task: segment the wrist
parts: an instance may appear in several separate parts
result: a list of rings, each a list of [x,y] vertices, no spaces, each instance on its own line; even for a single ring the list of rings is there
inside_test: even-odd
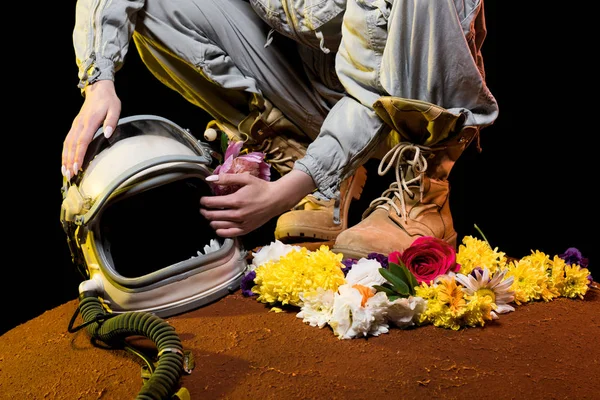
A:
[[[294,207],[302,198],[311,193],[317,188],[312,178],[304,172],[299,170],[293,170],[272,183],[275,185],[275,190],[278,200],[277,204],[279,204],[281,208],[281,212],[287,211]]]

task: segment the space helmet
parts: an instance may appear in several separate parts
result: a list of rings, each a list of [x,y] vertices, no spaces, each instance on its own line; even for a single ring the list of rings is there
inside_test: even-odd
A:
[[[100,127],[89,146],[82,168],[71,181],[63,180],[60,220],[66,235],[73,262],[84,278],[79,290],[94,288],[111,312],[145,311],[163,317],[179,314],[216,300],[236,290],[247,268],[246,255],[238,238],[219,238],[199,211],[201,196],[213,194],[205,179],[214,169],[211,165],[215,154],[209,145],[196,139],[191,133],[167,119],[152,115],[137,115],[120,119],[112,135],[107,140]]]

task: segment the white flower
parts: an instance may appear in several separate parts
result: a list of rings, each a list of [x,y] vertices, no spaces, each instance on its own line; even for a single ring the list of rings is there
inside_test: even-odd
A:
[[[375,285],[381,285],[387,281],[378,270],[383,267],[381,265],[377,260],[371,259],[361,258],[352,267],[346,276],[346,282],[351,286],[355,284],[359,284],[368,287],[372,287]]]
[[[387,321],[400,328],[407,328],[415,325],[415,321],[418,317],[421,314],[425,311],[427,302],[424,299],[420,297],[411,296],[407,298],[399,298],[391,302],[386,298],[388,302],[387,309]]]
[[[315,326],[322,328],[329,323],[332,314],[334,297],[334,292],[331,290],[325,290],[322,288],[317,288],[317,290],[307,293],[303,293],[299,295],[303,303],[301,311],[297,313],[296,317],[304,319],[303,322],[307,323],[314,327]]]
[[[220,243],[215,239],[211,239],[209,243],[209,244],[204,246],[202,251],[197,251],[197,256],[193,256],[190,258],[194,258],[198,256],[202,256],[218,250],[221,248]]]
[[[249,266],[249,270],[253,270],[257,267],[269,261],[277,261],[283,256],[287,254],[291,251],[296,250],[300,251],[302,247],[291,245],[285,244],[278,240],[276,240],[268,245],[264,246],[257,252],[253,252],[252,255],[253,257],[252,262]]]
[[[345,284],[338,287],[338,292],[334,295],[332,315],[329,324],[333,330],[334,334],[340,339],[349,339],[361,336],[365,337],[369,335],[377,336],[382,333],[387,333],[389,326],[385,321],[385,307],[381,307],[381,299],[373,299],[380,295],[385,297],[385,293],[378,293],[367,300],[364,307],[361,305],[363,297],[360,292],[349,284]]]
[[[504,277],[508,270],[499,271],[490,278],[490,272],[488,268],[484,268],[483,273],[478,269],[474,269],[471,274],[467,275],[461,274],[456,274],[456,280],[465,287],[465,291],[470,295],[476,294],[490,296],[498,308],[491,313],[494,319],[498,318],[496,313],[501,314],[514,311],[514,308],[508,304],[514,300],[514,291],[509,290],[515,277],[511,276],[505,280]]]

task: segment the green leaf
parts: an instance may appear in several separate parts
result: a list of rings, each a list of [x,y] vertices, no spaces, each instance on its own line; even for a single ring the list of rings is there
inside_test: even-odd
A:
[[[377,292],[385,292],[388,297],[392,295],[397,295],[397,293],[392,289],[394,288],[384,286],[382,285],[373,285],[373,288],[376,289]]]
[[[408,279],[408,284],[411,290],[411,294],[414,295],[415,293],[414,288],[419,285],[419,284],[414,275],[405,265],[400,266],[404,271]]]
[[[224,133],[222,133],[221,136],[221,149],[223,156],[223,158],[225,158],[225,154],[229,144],[229,140],[228,136]]]
[[[392,273],[400,278],[406,283],[408,291],[410,295],[414,295],[414,286],[412,282],[414,278],[409,270],[403,265],[399,265],[394,263],[390,263],[389,268]]]
[[[399,293],[403,295],[408,296],[410,292],[408,286],[402,279],[402,278],[395,275],[387,269],[383,268],[379,268],[380,273],[386,280],[392,284],[395,290]]]

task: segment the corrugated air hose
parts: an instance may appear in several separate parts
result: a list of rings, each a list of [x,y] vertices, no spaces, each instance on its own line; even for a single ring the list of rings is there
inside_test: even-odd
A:
[[[193,360],[190,352],[184,352],[181,341],[174,328],[162,319],[149,312],[127,312],[119,314],[114,314],[106,310],[101,301],[93,291],[85,291],[80,293],[78,311],[81,315],[84,323],[74,329],[72,326],[77,316],[77,311],[69,323],[69,332],[73,333],[85,327],[90,335],[95,346],[111,349],[125,349],[142,358],[146,364],[145,381],[135,400],[144,400],[189,399],[189,392],[184,388],[177,390],[180,378],[184,372],[190,373],[193,366]],[[155,344],[157,352],[157,361],[153,362],[150,358],[127,343],[126,339],[133,336],[144,336]],[[102,347],[97,341],[104,343]]]

